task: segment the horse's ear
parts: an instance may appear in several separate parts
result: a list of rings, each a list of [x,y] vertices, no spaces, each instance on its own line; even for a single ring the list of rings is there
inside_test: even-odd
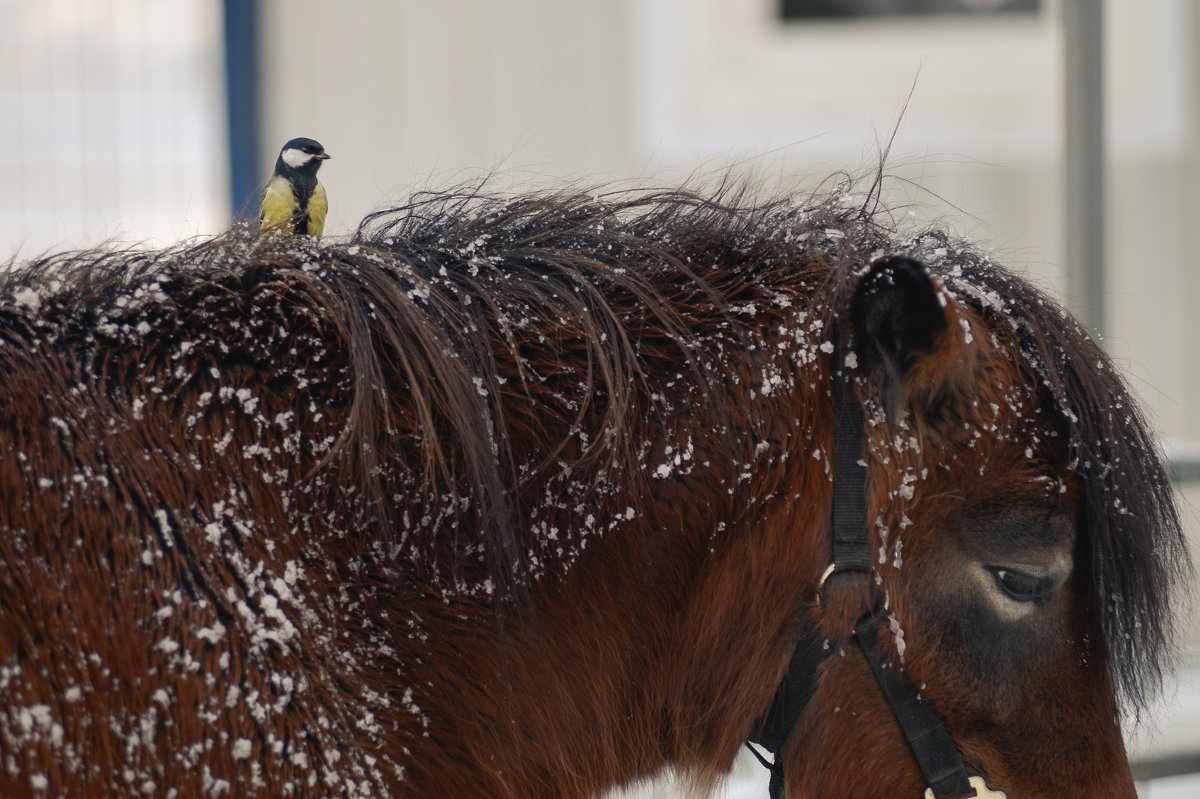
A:
[[[888,411],[895,411],[902,402],[916,400],[928,404],[941,394],[948,379],[953,383],[955,338],[947,335],[952,315],[948,299],[920,262],[904,256],[889,256],[875,261],[859,283],[852,302],[851,313],[856,349],[868,368],[874,365],[881,366],[885,374]]]

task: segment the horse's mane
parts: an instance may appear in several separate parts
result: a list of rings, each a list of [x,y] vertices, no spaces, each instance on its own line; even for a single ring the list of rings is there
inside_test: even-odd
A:
[[[289,325],[304,316],[340,346],[346,405],[338,442],[314,468],[337,468],[363,488],[378,535],[401,529],[391,497],[402,488],[446,509],[441,529],[451,531],[455,565],[478,559],[498,597],[519,596],[531,567],[521,533],[520,485],[547,470],[620,473],[625,481],[647,480],[638,448],[655,400],[676,375],[656,371],[672,362],[703,392],[717,392],[724,377],[704,355],[714,336],[753,349],[735,308],[801,282],[828,301],[822,313],[831,318],[844,311],[854,274],[880,254],[903,252],[926,262],[949,290],[1015,336],[1026,366],[1062,417],[1086,495],[1086,549],[1116,684],[1139,707],[1158,677],[1170,635],[1170,589],[1186,563],[1179,521],[1159,448],[1111,361],[1082,329],[1042,293],[966,245],[935,232],[900,234],[873,188],[865,203],[842,195],[760,200],[744,187],[726,184],[714,191],[591,191],[499,197],[474,189],[417,195],[406,204],[370,215],[348,241],[267,238],[239,226],[213,239],[156,252],[100,250],[48,256],[0,275],[0,340],[12,342],[71,336],[86,358],[116,380],[116,338],[134,360],[157,347],[154,327],[200,311],[188,303],[199,297],[247,297],[229,307],[248,315],[285,302],[304,311],[286,311]],[[408,467],[422,479],[396,486],[381,467],[388,441],[401,440],[420,454]],[[745,443],[728,434],[721,444],[733,453]],[[138,318],[151,319],[152,330],[138,334]]]

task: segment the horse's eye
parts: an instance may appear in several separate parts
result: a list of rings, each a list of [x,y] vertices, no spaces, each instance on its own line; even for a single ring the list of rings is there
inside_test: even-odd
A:
[[[1032,602],[1044,599],[1048,592],[1048,584],[1046,580],[1012,569],[997,568],[992,570],[997,582],[1008,597],[1016,602]]]

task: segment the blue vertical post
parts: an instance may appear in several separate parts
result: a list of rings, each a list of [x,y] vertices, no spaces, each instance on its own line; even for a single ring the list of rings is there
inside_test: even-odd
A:
[[[224,12],[225,72],[227,106],[231,209],[235,217],[247,216],[256,213],[257,192],[265,176],[261,174],[258,155],[259,131],[258,0],[223,0]]]

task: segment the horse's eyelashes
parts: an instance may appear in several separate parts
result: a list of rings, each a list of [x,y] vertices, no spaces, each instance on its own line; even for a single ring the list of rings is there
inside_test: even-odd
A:
[[[1010,599],[1020,602],[1034,602],[1045,598],[1049,589],[1049,581],[1016,570],[996,568],[992,570],[997,582]]]

